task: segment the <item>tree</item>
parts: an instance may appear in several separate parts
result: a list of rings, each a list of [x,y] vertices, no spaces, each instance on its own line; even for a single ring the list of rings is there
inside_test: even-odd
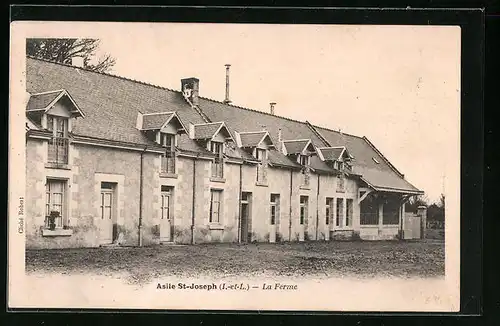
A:
[[[30,38],[26,40],[26,53],[30,56],[46,60],[58,62],[66,64],[71,64],[72,57],[78,56],[83,57],[85,68],[93,71],[102,72],[109,71],[113,67],[116,62],[115,59],[108,54],[103,55],[102,57],[96,58],[96,51],[98,50],[100,43],[100,39],[87,39],[65,38]]]
[[[417,196],[411,197],[408,202],[405,206],[405,211],[410,212],[416,212],[418,207],[421,206],[426,206],[427,208],[429,200],[428,199],[425,195],[419,195]]]

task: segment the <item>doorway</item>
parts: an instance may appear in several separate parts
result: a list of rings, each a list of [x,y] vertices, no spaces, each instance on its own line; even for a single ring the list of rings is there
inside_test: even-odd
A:
[[[113,225],[116,218],[116,197],[115,193],[116,185],[115,183],[107,182],[101,182],[100,203],[100,219],[99,236],[99,240],[100,244],[109,244],[113,243],[114,239]]]
[[[247,243],[251,242],[251,231],[250,233],[251,227],[251,192],[242,192],[241,197],[241,219],[240,238],[242,243]]]
[[[160,205],[161,203],[160,212],[160,242],[172,242],[173,240],[172,234],[173,224],[173,187],[165,186],[161,186],[161,192]]]

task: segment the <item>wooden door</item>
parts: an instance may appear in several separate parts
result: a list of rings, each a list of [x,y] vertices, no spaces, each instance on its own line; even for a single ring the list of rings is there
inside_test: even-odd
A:
[[[163,188],[162,186],[161,199],[160,234],[160,242],[172,242],[172,226],[173,228],[172,221],[172,189],[170,188]]]
[[[114,196],[113,189],[101,189],[101,195],[100,216],[101,218],[99,231],[100,229],[100,244],[111,244],[113,241],[113,225],[114,203]]]

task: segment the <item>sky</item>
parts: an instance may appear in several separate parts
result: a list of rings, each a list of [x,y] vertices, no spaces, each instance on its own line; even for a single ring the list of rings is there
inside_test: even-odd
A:
[[[460,99],[460,28],[452,26],[386,26],[364,25],[294,25],[151,23],[94,23],[67,31],[59,36],[89,37],[101,39],[100,54],[108,53],[117,59],[111,73],[169,88],[179,90],[181,78],[196,77],[200,79],[200,96],[222,101],[225,95],[225,64],[231,64],[230,77],[230,97],[233,104],[264,111],[269,111],[269,102],[276,102],[276,114],[360,136],[365,136],[404,174],[406,179],[425,192],[430,201],[436,201],[445,189],[448,167],[457,160],[456,145],[459,139]],[[51,33],[62,33],[56,29]]]

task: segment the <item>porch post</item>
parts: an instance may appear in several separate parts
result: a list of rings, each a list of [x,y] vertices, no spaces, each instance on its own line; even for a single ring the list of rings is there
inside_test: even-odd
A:
[[[379,203],[378,216],[378,222],[379,230],[382,229],[383,225],[383,202]]]
[[[420,237],[421,239],[425,239],[426,233],[426,227],[427,211],[427,207],[422,205],[417,208],[417,215],[420,216]]]

